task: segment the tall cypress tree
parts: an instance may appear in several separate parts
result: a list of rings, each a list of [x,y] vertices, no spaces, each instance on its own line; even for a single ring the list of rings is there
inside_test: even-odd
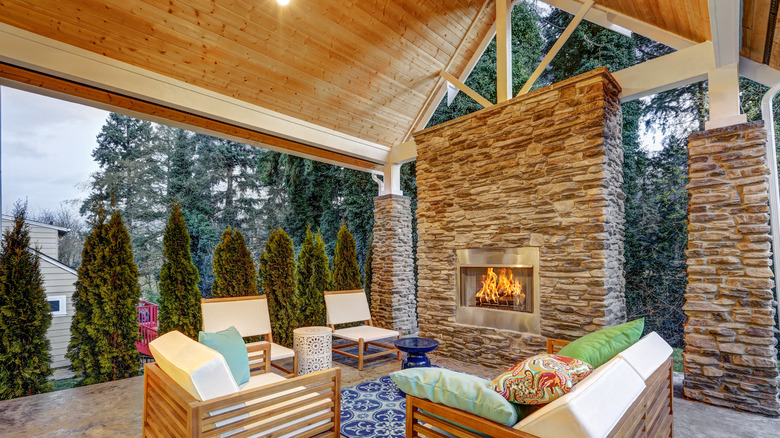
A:
[[[51,315],[45,292],[37,254],[30,251],[30,241],[29,228],[25,222],[26,207],[16,209],[14,217],[14,226],[3,233],[2,250],[0,254],[0,400],[36,394],[49,390],[47,379],[52,373],[49,341],[46,337],[46,332],[51,323]]]
[[[352,235],[348,230],[344,223],[338,232],[334,258],[333,279],[333,290],[349,290],[360,289],[362,286],[359,265],[358,267],[355,241]]]
[[[320,326],[325,324],[325,312],[323,291],[328,288],[331,280],[329,263],[321,233],[317,233],[316,238],[311,232],[311,228],[307,227],[305,238],[298,256],[296,267],[296,279],[298,294],[301,300],[300,311],[301,324],[305,326]]]
[[[163,239],[163,254],[165,261],[161,269],[160,284],[159,334],[177,330],[194,339],[196,338],[202,326],[202,320],[200,302],[200,293],[197,286],[199,279],[198,271],[192,262],[192,257],[190,251],[190,239],[182,210],[178,202],[174,201],[171,207],[171,214]]]
[[[226,297],[249,296],[258,294],[258,285],[254,263],[241,232],[228,227],[223,234],[221,242],[217,246],[214,253],[213,271],[215,279],[212,288],[212,297]]]
[[[292,239],[280,228],[270,235],[260,262],[260,276],[263,288],[268,300],[269,312],[271,317],[274,341],[279,344],[290,347],[293,343],[293,335],[292,331],[300,325],[300,315],[301,301],[296,288],[294,251]]]
[[[99,209],[93,231],[85,243],[77,282],[76,311],[71,327],[71,337],[67,357],[72,361],[71,368],[81,380],[80,384],[91,384],[121,379],[138,375],[139,359],[135,344],[138,334],[138,323],[136,319],[136,305],[141,296],[138,281],[138,270],[133,258],[130,236],[123,223],[121,213],[115,211],[106,225],[104,212]]]

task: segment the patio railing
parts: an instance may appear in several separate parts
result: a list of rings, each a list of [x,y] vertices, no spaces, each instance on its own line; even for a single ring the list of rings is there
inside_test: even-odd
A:
[[[137,320],[139,324],[139,329],[138,338],[136,342],[136,347],[139,352],[147,356],[151,356],[151,352],[149,348],[149,343],[157,337],[157,329],[158,305],[147,301],[141,300],[137,306]]]

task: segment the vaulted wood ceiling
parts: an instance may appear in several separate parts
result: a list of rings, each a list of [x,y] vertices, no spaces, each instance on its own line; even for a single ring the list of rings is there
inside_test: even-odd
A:
[[[0,22],[218,93],[383,146],[393,146],[405,140],[413,129],[419,129],[443,92],[444,81],[438,75],[442,69],[457,77],[469,70],[471,61],[494,31],[495,0],[293,0],[284,8],[272,0],[0,0]],[[596,8],[641,21],[695,43],[711,39],[707,0],[596,0]],[[771,0],[743,0],[743,55],[757,62],[764,62],[767,31],[773,32],[777,19],[770,19]],[[777,34],[770,38],[768,65],[778,68],[780,62]],[[558,0],[552,3],[580,4],[577,0]]]

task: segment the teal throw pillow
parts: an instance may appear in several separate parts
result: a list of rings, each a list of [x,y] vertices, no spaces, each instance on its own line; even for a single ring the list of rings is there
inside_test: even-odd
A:
[[[249,363],[247,350],[243,339],[238,331],[235,327],[232,326],[224,330],[215,333],[199,332],[199,342],[204,345],[220,353],[225,359],[234,379],[239,386],[249,381],[250,377]]]
[[[407,369],[389,374],[392,379],[404,393],[454,408],[459,409],[507,426],[514,426],[519,420],[518,409],[499,394],[491,389],[491,381],[477,377],[441,368],[420,367]]]
[[[557,354],[578,359],[590,364],[595,369],[602,365],[638,341],[644,331],[644,318],[636,320],[619,325],[602,329],[582,337],[563,347]]]

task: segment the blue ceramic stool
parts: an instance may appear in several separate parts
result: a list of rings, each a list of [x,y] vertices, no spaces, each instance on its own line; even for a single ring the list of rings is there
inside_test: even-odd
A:
[[[438,347],[439,342],[433,339],[418,337],[411,337],[395,340],[395,346],[401,351],[408,354],[402,363],[402,369],[421,367],[431,367],[430,360],[427,358],[426,353],[433,351]]]

